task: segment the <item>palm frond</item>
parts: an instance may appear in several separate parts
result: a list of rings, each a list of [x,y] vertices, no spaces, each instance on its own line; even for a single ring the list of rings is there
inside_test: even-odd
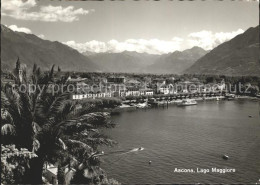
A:
[[[1,91],[1,108],[7,107],[11,104],[10,103],[5,93],[6,92]]]
[[[77,140],[69,139],[68,138],[68,142],[70,142],[74,144],[81,145],[83,147],[91,150],[93,148],[91,147],[85,143]]]
[[[62,94],[55,98],[55,99],[51,104],[49,108],[50,117],[53,116],[58,115],[56,114],[61,114],[63,111],[63,116],[66,111],[67,115],[72,109],[72,102],[71,104],[69,97],[70,99],[70,95],[65,93],[63,94]]]
[[[41,130],[41,128],[37,123],[33,121],[32,123],[32,127],[35,134],[39,133]]]
[[[10,124],[5,124],[1,126],[1,134],[4,135],[9,135],[7,134],[14,135],[15,133],[15,129],[14,125]]]
[[[95,148],[95,147],[99,145],[103,145],[112,146],[116,144],[116,142],[114,140],[110,139],[109,138],[104,136],[105,135],[98,134],[97,135],[85,138],[83,140],[87,143]]]
[[[61,138],[58,139],[58,140],[64,151],[65,149],[66,151],[67,147],[66,145]]]
[[[19,115],[21,115],[22,104],[20,94],[15,90],[10,90],[9,93],[10,94],[6,94],[8,97],[10,103],[10,107],[12,110],[16,110]]]
[[[9,113],[8,109],[2,108],[1,109],[1,117],[2,121],[1,119],[2,123],[13,123],[11,124],[15,123],[13,121],[12,115]]]
[[[33,152],[37,152],[40,147],[40,142],[36,139],[34,139],[33,142],[33,146],[32,150]]]

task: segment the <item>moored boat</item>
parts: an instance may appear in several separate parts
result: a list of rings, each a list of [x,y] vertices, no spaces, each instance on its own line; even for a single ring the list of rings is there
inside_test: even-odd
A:
[[[235,94],[226,94],[225,97],[227,100],[231,100],[235,99]]]
[[[148,103],[146,102],[144,103],[140,103],[136,105],[134,105],[138,108],[144,108],[148,107]]]
[[[178,106],[184,106],[197,105],[197,101],[193,99],[183,99],[185,100],[181,100],[183,101],[179,103]]]

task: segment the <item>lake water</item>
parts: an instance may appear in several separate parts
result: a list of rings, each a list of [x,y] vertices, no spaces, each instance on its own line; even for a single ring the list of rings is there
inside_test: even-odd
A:
[[[259,103],[249,100],[237,100],[235,101],[217,101],[199,102],[196,106],[180,107],[172,105],[167,109],[158,108],[125,112],[112,116],[113,121],[119,125],[116,128],[107,130],[104,132],[118,142],[118,145],[112,148],[104,148],[105,153],[111,154],[104,156],[102,166],[108,174],[109,178],[114,178],[120,182],[125,184],[162,183],[256,183],[260,178],[260,130]],[[213,168],[211,167],[224,168],[234,168],[237,172],[224,174],[214,173],[209,173],[205,174],[197,173],[174,173],[174,168],[194,168]],[[144,147],[144,150],[136,152],[127,152],[128,150],[138,147]],[[223,153],[229,156],[229,160],[222,160]],[[117,152],[115,151],[127,151],[125,152]],[[152,161],[151,165],[147,162]]]

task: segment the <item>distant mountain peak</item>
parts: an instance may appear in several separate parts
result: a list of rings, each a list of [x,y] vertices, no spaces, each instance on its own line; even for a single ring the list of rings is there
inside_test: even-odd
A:
[[[190,50],[195,50],[208,51],[198,46],[195,46],[189,49]]]
[[[12,30],[6,26],[2,24],[1,25],[1,31],[8,32],[12,32]]]
[[[194,46],[191,48],[189,49],[199,49],[204,50],[204,49],[198,46]]]

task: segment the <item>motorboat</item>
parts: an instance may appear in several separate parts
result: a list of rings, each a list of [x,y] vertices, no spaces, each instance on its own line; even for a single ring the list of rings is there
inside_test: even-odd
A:
[[[147,102],[143,103],[140,103],[135,106],[138,108],[144,108],[148,107],[148,106]]]
[[[130,151],[134,152],[141,151],[145,149],[142,147],[138,147],[140,148],[135,148]]]
[[[235,94],[226,94],[225,97],[227,100],[234,100],[235,98]]]
[[[184,106],[197,105],[197,101],[193,99],[186,99],[182,100],[179,104],[178,102],[178,106]]]
[[[229,156],[228,155],[224,155],[221,157],[225,160],[228,160],[229,158]]]

